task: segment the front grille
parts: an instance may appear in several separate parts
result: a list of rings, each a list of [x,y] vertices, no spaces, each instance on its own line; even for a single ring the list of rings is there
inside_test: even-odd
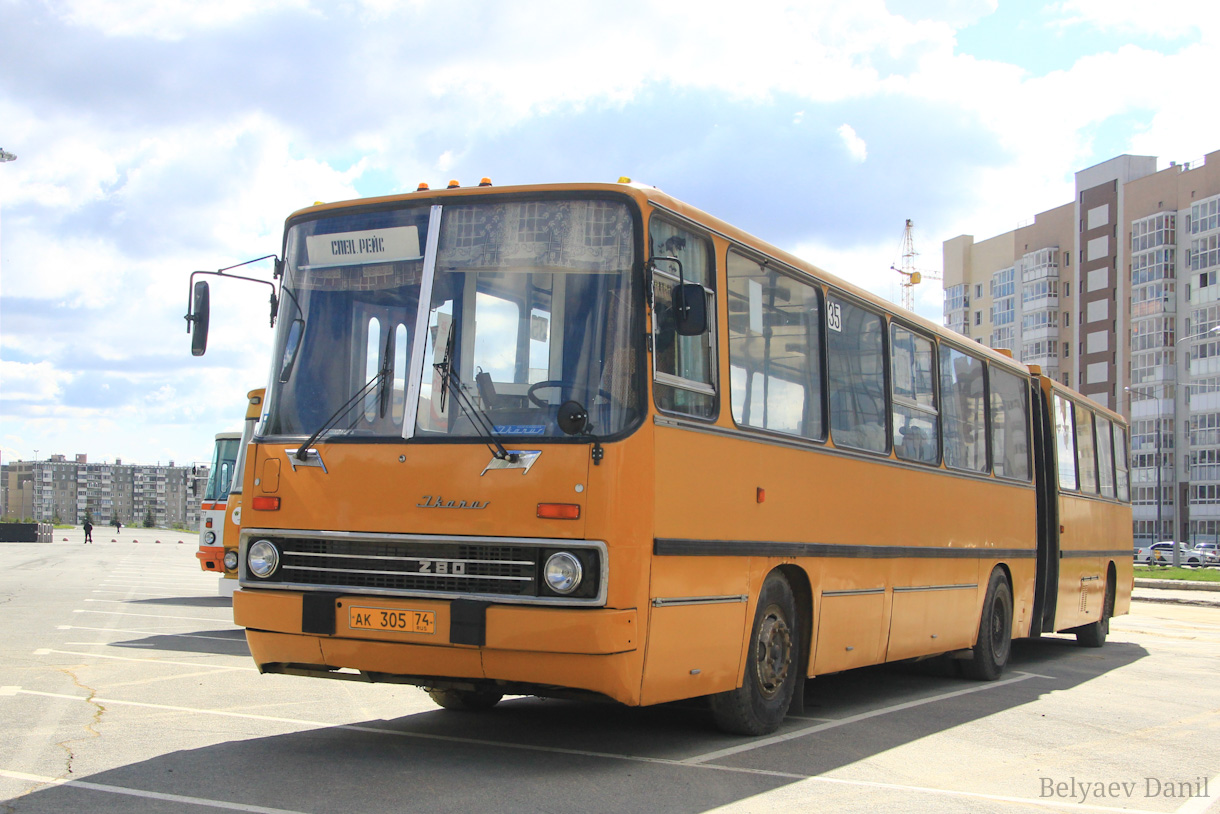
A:
[[[600,557],[598,548],[551,540],[528,545],[522,541],[415,539],[400,540],[286,536],[261,534],[247,538],[271,541],[280,553],[281,565],[268,579],[258,579],[244,572],[243,585],[273,587],[279,585],[351,592],[443,596],[484,596],[510,598],[560,598],[542,585],[539,575],[548,555],[560,549],[577,555],[588,577],[577,591],[564,599],[587,599],[599,595]]]

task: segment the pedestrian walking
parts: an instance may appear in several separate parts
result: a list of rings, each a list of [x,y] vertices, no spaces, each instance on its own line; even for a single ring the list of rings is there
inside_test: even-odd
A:
[[[92,536],[93,526],[90,521],[86,520],[83,527],[85,534],[85,544],[93,543]]]

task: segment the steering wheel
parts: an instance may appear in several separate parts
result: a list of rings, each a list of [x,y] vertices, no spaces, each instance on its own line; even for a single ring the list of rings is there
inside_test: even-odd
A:
[[[553,406],[548,402],[543,400],[536,395],[536,391],[548,388],[563,388],[567,383],[557,380],[546,380],[531,385],[527,391],[527,398],[535,405],[542,408],[547,408]],[[613,397],[607,392],[598,388],[596,394],[607,402],[611,404],[615,403]]]

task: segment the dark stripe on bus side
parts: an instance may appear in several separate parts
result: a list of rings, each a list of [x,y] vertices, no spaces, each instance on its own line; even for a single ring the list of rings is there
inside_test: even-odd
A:
[[[1112,550],[1073,550],[1061,549],[1060,558],[1106,557],[1111,557],[1134,556],[1134,551],[1126,549]]]
[[[1034,559],[1035,549],[974,549],[896,546],[849,545],[740,540],[710,540],[654,538],[654,554],[660,556],[746,556],[875,559],[914,558],[972,559]]]

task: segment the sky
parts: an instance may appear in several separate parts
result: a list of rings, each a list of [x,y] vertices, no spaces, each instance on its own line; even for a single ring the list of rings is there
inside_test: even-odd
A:
[[[205,463],[216,432],[239,429],[247,391],[267,383],[271,341],[265,288],[234,282],[213,283],[209,353],[191,357],[185,319],[189,274],[279,252],[284,219],[302,206],[488,178],[497,184],[633,179],[664,190],[852,282],[897,302],[905,219],[913,219],[917,269],[938,272],[943,241],[964,233],[985,240],[1073,199],[1075,172],[1124,153],[1158,156],[1161,168],[1220,150],[1220,107],[1213,94],[1220,43],[1220,5],[1211,0],[1029,0],[822,0],[795,2],[514,0],[0,0],[0,147],[18,158],[0,165],[0,461],[86,453],[91,461]],[[927,279],[916,290],[916,311],[940,323],[943,291]],[[272,268],[263,261],[245,272],[269,280]]]

